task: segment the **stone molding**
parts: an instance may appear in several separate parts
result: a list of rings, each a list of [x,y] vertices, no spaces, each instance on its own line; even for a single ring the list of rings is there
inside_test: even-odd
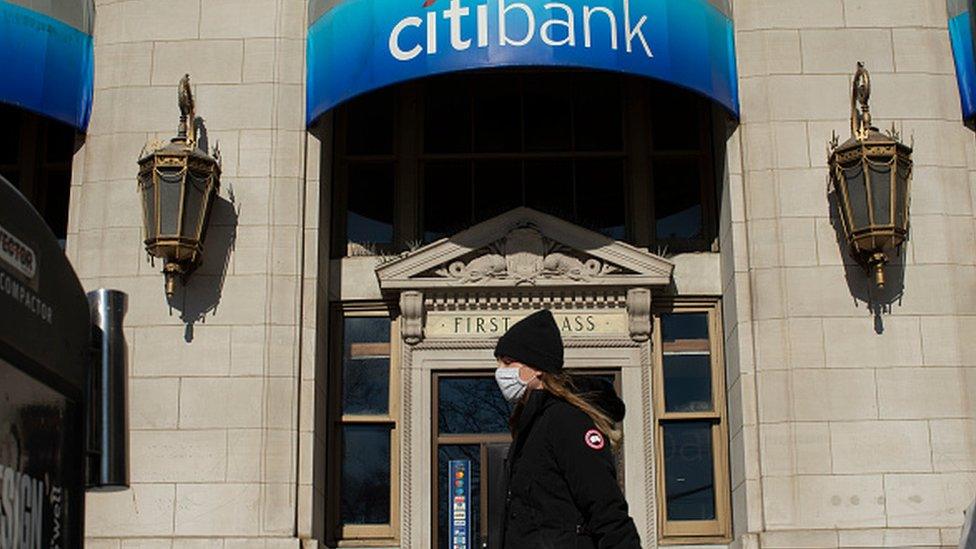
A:
[[[375,268],[381,289],[385,292],[402,289],[445,289],[463,287],[482,288],[604,286],[668,286],[672,281],[674,263],[652,253],[531,209],[520,207],[451,236],[386,262]]]

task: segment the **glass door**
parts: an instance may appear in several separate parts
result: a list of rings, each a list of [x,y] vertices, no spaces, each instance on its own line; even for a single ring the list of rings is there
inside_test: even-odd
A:
[[[434,494],[435,525],[434,532],[434,546],[439,549],[450,549],[448,492],[450,487],[448,479],[448,468],[450,460],[469,460],[471,466],[469,474],[470,492],[470,548],[475,549],[485,548],[487,540],[487,477],[482,473],[487,467],[488,446],[492,444],[508,444],[511,440],[508,424],[511,408],[501,395],[491,371],[458,373],[438,373],[434,374],[433,399],[433,447],[436,464]]]
[[[470,462],[469,482],[470,488],[470,549],[483,549],[487,547],[488,518],[488,482],[487,475],[489,447],[496,445],[508,445],[511,441],[508,421],[512,407],[504,400],[495,382],[493,370],[457,372],[435,372],[433,378],[433,414],[432,421],[434,468],[433,484],[434,504],[433,546],[439,549],[451,549],[449,527],[449,462],[453,460],[466,460]],[[600,378],[611,383],[619,395],[620,389],[620,370],[573,372],[584,377]],[[622,486],[623,472],[620,452],[618,456],[618,474]]]

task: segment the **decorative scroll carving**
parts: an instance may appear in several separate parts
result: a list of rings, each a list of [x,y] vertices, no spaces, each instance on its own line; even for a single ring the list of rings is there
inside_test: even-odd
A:
[[[415,345],[423,340],[424,336],[423,324],[424,310],[424,300],[423,293],[418,291],[406,291],[400,294],[401,330],[401,336],[408,345]]]
[[[501,239],[476,252],[475,257],[454,261],[433,271],[440,277],[453,279],[459,284],[476,284],[493,279],[511,281],[513,285],[532,285],[541,279],[565,279],[578,282],[590,281],[609,274],[620,272],[621,268],[596,258],[583,255],[543,236],[539,229],[529,224],[514,229]]]
[[[627,306],[629,321],[629,327],[630,335],[634,341],[640,342],[644,342],[649,340],[652,331],[651,316],[651,309],[652,297],[651,290],[646,288],[633,288],[627,291]]]

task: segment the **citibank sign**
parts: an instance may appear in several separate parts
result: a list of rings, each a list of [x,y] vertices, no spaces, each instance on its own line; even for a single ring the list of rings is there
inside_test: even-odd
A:
[[[309,125],[332,108],[353,97],[392,84],[436,74],[496,67],[531,66],[575,67],[619,72],[667,81],[706,95],[737,116],[738,100],[733,28],[730,16],[716,0],[595,0],[554,2],[542,0],[316,0],[310,9],[319,11],[309,29],[307,50],[308,74],[307,101]]]
[[[436,55],[440,48],[438,26],[442,18],[449,27],[450,47],[455,51],[463,51],[473,47],[488,48],[491,34],[497,35],[498,47],[526,47],[536,38],[548,47],[577,47],[577,36],[582,35],[582,47],[593,48],[594,25],[602,24],[606,27],[597,30],[608,39],[602,46],[617,51],[622,35],[627,53],[634,51],[634,41],[649,59],[654,57],[644,32],[647,15],[641,15],[635,22],[631,20],[630,0],[623,0],[622,28],[618,28],[618,15],[608,7],[582,5],[578,14],[571,4],[552,2],[543,5],[545,12],[538,14],[527,3],[501,0],[475,6],[476,31],[472,37],[466,37],[462,29],[467,18],[472,17],[472,9],[462,5],[461,0],[450,0],[450,6],[442,12],[428,11],[425,19],[417,16],[408,16],[398,22],[390,33],[389,48],[391,55],[399,61],[408,61],[422,54]],[[406,51],[401,43],[401,35],[409,28],[425,29],[425,46],[418,42]],[[490,32],[490,10],[496,9],[497,32]],[[433,5],[434,1],[428,1],[425,6]],[[511,30],[518,25],[518,31]]]

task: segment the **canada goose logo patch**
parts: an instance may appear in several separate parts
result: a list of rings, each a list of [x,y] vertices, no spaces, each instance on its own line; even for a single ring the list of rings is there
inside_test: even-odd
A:
[[[604,448],[605,442],[603,435],[597,429],[592,429],[587,431],[584,437],[585,443],[591,448],[595,450],[600,450]]]

